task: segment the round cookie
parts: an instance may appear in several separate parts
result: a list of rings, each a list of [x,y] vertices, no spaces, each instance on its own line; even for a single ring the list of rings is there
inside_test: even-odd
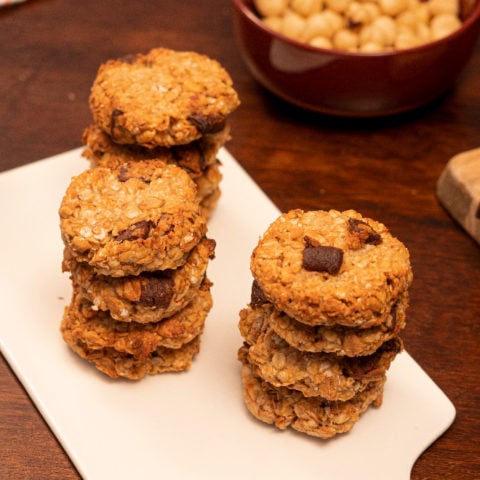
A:
[[[188,343],[203,332],[205,321],[212,306],[212,298],[208,282],[206,287],[199,290],[198,294],[189,305],[169,318],[153,323],[141,324],[134,322],[120,322],[113,319],[105,312],[92,310],[90,302],[82,298],[75,288],[70,306],[65,309],[64,315],[61,326],[62,333],[73,339],[76,343],[80,343],[90,350],[112,349],[118,352],[128,354],[139,359],[146,358],[159,347],[165,347],[171,349],[177,349]]]
[[[174,270],[168,270],[153,272],[145,272],[138,275],[131,275],[124,277],[114,277],[96,274],[87,264],[76,262],[65,248],[62,271],[70,271],[72,280],[82,297],[88,300],[92,305],[92,309],[97,310],[108,311],[111,317],[118,321],[143,323],[156,322],[172,315],[188,305],[203,284],[209,261],[214,256],[215,241],[205,238],[191,251],[185,264]]]
[[[297,209],[283,214],[271,224],[253,251],[251,258],[251,271],[265,298],[297,321],[310,325],[340,325],[365,328],[384,323],[398,297],[407,290],[413,278],[408,250],[399,240],[392,236],[383,224],[363,217],[356,211],[305,211]]]
[[[402,348],[402,344],[400,338],[395,338],[383,344],[374,354],[358,357],[341,357],[334,354],[302,352],[290,346],[272,330],[268,330],[259,336],[255,344],[251,346],[248,351],[249,360],[256,368],[256,373],[266,381],[277,387],[285,387],[297,390],[307,397],[313,397],[318,396],[331,401],[337,400],[346,401],[365,389],[369,383],[378,381],[384,376],[392,361]]]
[[[116,276],[136,275],[144,271],[174,269],[184,264],[189,253],[206,234],[206,219],[199,206],[195,184],[184,170],[176,166],[153,160],[148,162],[127,162],[115,169],[101,167],[86,170],[72,180],[66,191],[59,210],[61,234],[66,247],[77,262],[87,262],[98,274]]]
[[[379,407],[382,402],[385,377],[368,385],[364,390],[348,401],[342,402],[329,402],[317,397],[306,398],[300,392],[282,387],[275,387],[262,379],[254,373],[254,369],[249,363],[245,347],[241,347],[239,354],[239,358],[242,363],[242,369],[241,373],[243,398],[248,409],[253,416],[267,424],[271,424],[282,430],[290,427],[298,431],[318,438],[327,439],[337,434],[348,432],[353,428],[360,416],[370,405]]]
[[[173,163],[183,168],[194,178],[202,175],[205,169],[216,162],[218,151],[230,138],[230,129],[227,124],[220,132],[205,135],[197,140],[185,145],[174,146],[170,148],[164,147],[149,148],[138,145],[119,144],[114,142],[111,137],[93,123],[84,130],[82,139],[85,146],[82,155],[90,161],[92,167],[103,166],[114,168],[120,163],[131,160],[135,161],[155,159],[159,159],[169,163]]]
[[[89,100],[90,107],[95,123],[117,143],[136,144],[152,148],[159,146],[170,146],[190,143],[206,134],[218,132],[224,128],[226,117],[238,107],[239,103],[238,95],[233,88],[231,78],[222,66],[216,61],[196,52],[181,52],[163,48],[156,48],[145,54],[139,54],[109,61],[100,66],[93,84]]]
[[[77,355],[91,363],[93,363],[96,369],[114,379],[121,377],[133,380],[138,380],[148,375],[152,375],[169,372],[180,372],[189,370],[195,356],[199,353],[200,347],[200,336],[178,349],[172,349],[164,347],[159,347],[145,358],[136,358],[129,354],[123,352],[119,352],[111,348],[93,349],[89,349],[84,343],[77,339],[71,337],[70,332],[66,331],[64,334],[64,339],[69,346]]]
[[[312,326],[298,322],[284,313],[278,310],[271,303],[266,303],[259,306],[250,305],[240,311],[239,331],[249,344],[254,344],[261,333],[271,329],[291,346],[302,351],[317,353],[322,352],[351,357],[369,355],[375,352],[382,344],[396,336],[406,326],[406,310],[408,303],[408,295],[406,291],[401,295],[384,324],[367,328],[359,329],[337,325],[332,327],[322,325]]]
[[[229,135],[227,127],[218,134],[206,135],[199,140],[186,145],[169,148],[161,147],[150,149],[140,146],[115,144],[110,137],[93,124],[84,131],[84,140],[86,147],[82,154],[89,160],[92,168],[100,166],[113,169],[118,168],[127,161],[156,161],[161,160],[168,164],[176,165],[185,170],[197,186],[197,197],[204,215],[208,218],[215,207],[220,196],[219,185],[222,179],[219,162],[216,156],[220,147]]]
[[[291,346],[301,351],[335,353],[336,355],[352,357],[370,355],[379,349],[381,345],[395,337],[403,330],[406,324],[406,300],[399,300],[394,305],[386,322],[380,325],[361,329],[339,326],[328,327],[324,326],[313,326],[302,324],[280,311],[271,309],[268,319],[272,329]],[[400,296],[406,298],[406,292]]]

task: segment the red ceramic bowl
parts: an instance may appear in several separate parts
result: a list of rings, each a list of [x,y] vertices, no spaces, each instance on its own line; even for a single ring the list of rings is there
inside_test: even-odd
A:
[[[254,77],[270,91],[287,101],[301,107],[323,113],[351,117],[370,117],[387,115],[407,111],[428,103],[446,92],[453,86],[472,55],[480,32],[480,0],[476,0],[460,29],[445,38],[411,49],[379,53],[355,53],[315,48],[288,38],[266,27],[255,12],[252,0],[233,0],[233,23],[238,45],[244,61]]]

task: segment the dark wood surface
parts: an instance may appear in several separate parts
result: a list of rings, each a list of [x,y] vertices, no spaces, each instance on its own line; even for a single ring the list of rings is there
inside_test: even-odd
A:
[[[232,75],[243,104],[231,117],[232,137],[228,149],[282,211],[293,208],[314,209],[355,209],[388,225],[410,250],[415,274],[408,325],[404,337],[407,350],[455,404],[458,414],[452,427],[419,458],[412,471],[412,479],[480,479],[480,274],[480,248],[453,220],[435,198],[435,184],[448,159],[459,152],[480,146],[480,45],[457,86],[437,103],[410,114],[379,121],[351,121],[334,119],[301,111],[274,98],[254,81],[241,61],[232,33],[230,3],[226,0],[168,0],[158,1],[31,0],[19,5],[0,9],[0,171],[25,164],[80,146],[82,130],[91,122],[87,98],[96,70],[103,61],[158,46],[202,52],[219,60]],[[79,475],[2,356],[0,367],[0,479],[75,479]]]

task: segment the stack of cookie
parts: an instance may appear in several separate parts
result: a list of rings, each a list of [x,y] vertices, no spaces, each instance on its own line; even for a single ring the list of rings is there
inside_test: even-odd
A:
[[[371,405],[380,406],[382,399],[387,370],[402,346],[399,334],[405,326],[408,301],[408,289],[413,277],[407,248],[380,223],[364,217],[355,211],[311,211],[293,210],[282,215],[271,224],[252,253],[251,270],[254,278],[250,304],[240,312],[239,329],[245,341],[238,354],[242,367],[243,395],[248,409],[258,419],[282,429],[289,427],[316,437],[327,438],[350,430],[363,412]]]
[[[232,85],[231,77],[217,61],[195,52],[182,52],[157,47],[146,54],[139,54],[107,62],[100,66],[92,87],[89,104],[94,123],[85,130],[83,137],[85,148],[83,154],[95,166],[117,167],[127,160],[142,160],[159,159],[185,169],[196,184],[198,197],[205,214],[209,216],[219,199],[221,174],[217,153],[230,137],[228,117],[239,105],[238,96]]]
[[[238,98],[229,76],[217,62],[197,53],[155,49],[147,54],[107,62],[100,67],[92,88],[89,105],[95,122],[84,131],[84,156],[90,160],[91,167],[72,179],[60,206],[60,228],[65,247],[62,268],[71,274],[73,290],[71,303],[65,310],[61,326],[63,338],[74,351],[111,377],[141,378],[147,374],[187,370],[198,351],[206,317],[212,306],[211,283],[207,276],[208,262],[214,257],[215,241],[207,237],[207,221],[220,196],[220,174],[217,152],[230,136],[226,116],[238,106]]]
[[[120,376],[136,380],[147,374],[188,369],[197,351],[206,316],[212,305],[210,283],[206,277],[207,264],[214,252],[214,241],[206,238],[206,219],[199,206],[194,183],[182,168],[153,160],[148,162],[127,162],[117,169],[104,167],[89,169],[72,179],[60,206],[60,223],[64,249],[63,270],[71,273],[73,292],[71,304],[65,309],[61,330],[65,341],[77,354],[91,362],[101,371],[114,378]]]

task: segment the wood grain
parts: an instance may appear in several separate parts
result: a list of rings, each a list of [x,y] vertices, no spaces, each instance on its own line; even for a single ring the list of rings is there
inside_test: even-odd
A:
[[[438,180],[437,185],[437,196],[442,204],[464,229],[480,244],[480,148],[476,148],[468,151],[459,153],[449,160]]]
[[[299,110],[273,97],[254,81],[241,60],[232,32],[230,4],[227,0],[138,2],[81,0],[29,0],[24,3],[0,9],[0,170],[5,170],[80,146],[82,131],[91,121],[88,105],[89,90],[98,67],[104,60],[160,46],[182,50],[196,50],[219,60],[231,74],[243,104],[231,117],[232,137],[228,149],[280,209],[353,208],[388,225],[410,250],[415,274],[405,340],[407,350],[457,406],[457,417],[452,427],[419,458],[412,471],[412,480],[480,479],[480,387],[479,376],[480,354],[480,249],[442,206],[435,195],[436,183],[448,160],[458,153],[480,147],[480,45],[456,87],[437,102],[411,113],[381,120],[357,121],[330,118]],[[3,358],[0,365],[0,478],[76,480],[78,474]]]

